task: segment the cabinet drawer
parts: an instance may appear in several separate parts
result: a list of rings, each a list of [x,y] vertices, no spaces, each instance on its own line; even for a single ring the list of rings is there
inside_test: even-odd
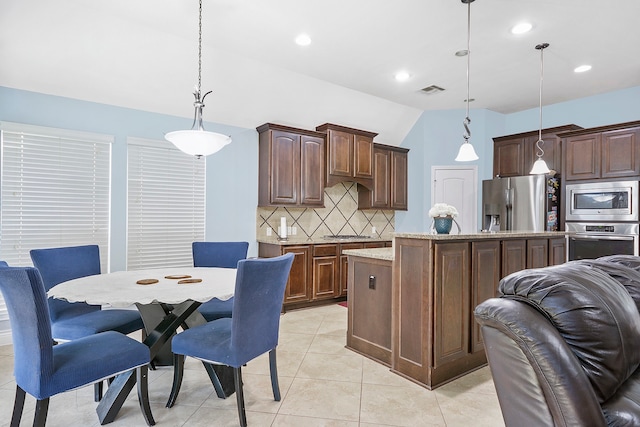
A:
[[[322,244],[320,245],[313,245],[313,257],[338,256],[338,244]]]

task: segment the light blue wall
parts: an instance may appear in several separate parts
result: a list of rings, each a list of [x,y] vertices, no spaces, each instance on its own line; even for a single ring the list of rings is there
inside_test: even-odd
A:
[[[0,121],[6,121],[113,135],[115,139],[112,152],[112,170],[111,233],[110,258],[112,271],[124,270],[126,266],[126,177],[127,155],[126,138],[130,136],[158,140],[164,140],[164,133],[173,130],[191,128],[192,119],[188,119],[25,91],[0,87]],[[257,171],[258,157],[257,132],[253,129],[247,129],[205,122],[205,129],[230,135],[233,142],[214,155],[207,157],[206,206],[206,240],[245,240],[251,243],[249,255],[254,256],[258,253],[255,238],[255,220],[257,200]]]
[[[396,213],[396,231],[407,232],[423,232],[429,230],[430,222],[427,213],[430,207],[431,195],[430,175],[432,166],[462,165],[453,160],[462,141],[464,110],[449,110],[445,111],[425,111],[400,145],[409,149],[409,211]],[[569,124],[574,124],[587,128],[630,121],[640,120],[640,86],[627,89],[546,106],[543,110],[543,127],[547,128]],[[493,157],[493,137],[539,129],[539,108],[532,109],[506,115],[486,110],[470,110],[472,136],[471,141],[480,159],[466,164],[478,166],[478,191],[480,195],[482,180],[491,178]],[[480,224],[481,204],[481,195],[478,199],[478,224]]]
[[[108,134],[116,136],[113,151],[113,174],[111,266],[113,271],[125,268],[126,252],[126,136],[162,140],[166,131],[191,127],[191,119],[182,118],[0,87],[0,120]],[[246,240],[251,243],[249,255],[256,256],[255,221],[257,201],[257,159],[258,155],[257,134],[256,130],[206,123],[206,129],[232,135],[233,142],[218,153],[207,158],[207,219],[206,238],[212,240]],[[432,166],[461,165],[453,161],[462,142],[464,111],[460,110],[425,111],[400,145],[409,149],[409,211],[396,213],[395,224],[397,231],[417,232],[429,230],[430,222],[426,214],[430,207],[431,193],[430,177]],[[640,119],[640,86],[628,89],[561,103],[545,106],[543,127],[551,127],[573,123],[585,127],[591,127]],[[472,141],[480,160],[470,163],[478,166],[478,181],[492,177],[493,137],[534,130],[538,127],[538,108],[528,110],[505,115],[487,110],[470,110]],[[477,209],[480,214],[481,201],[479,196]]]

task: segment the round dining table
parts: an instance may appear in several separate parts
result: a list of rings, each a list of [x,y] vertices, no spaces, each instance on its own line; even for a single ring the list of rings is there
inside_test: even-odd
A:
[[[117,308],[136,307],[140,313],[145,329],[145,337],[143,342],[149,346],[152,366],[163,365],[172,365],[172,354],[170,346],[171,337],[176,334],[179,327],[188,328],[206,323],[206,319],[196,310],[199,305],[214,298],[226,300],[232,297],[235,289],[236,269],[207,267],[173,267],[131,271],[121,271],[83,277],[63,282],[51,288],[47,293],[48,297],[65,300],[69,302],[82,302],[95,305],[101,305],[104,309]],[[135,374],[130,372],[118,375],[110,385],[98,406],[97,411],[101,424],[106,424],[114,420],[119,410],[136,382]],[[225,366],[212,365],[204,363],[218,397],[225,398],[235,391],[232,372]]]

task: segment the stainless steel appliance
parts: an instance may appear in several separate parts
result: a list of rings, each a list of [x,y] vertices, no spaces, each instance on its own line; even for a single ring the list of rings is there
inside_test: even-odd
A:
[[[531,175],[517,177],[499,178],[483,181],[482,192],[483,208],[483,230],[490,231],[519,230],[524,231],[556,231],[558,226],[558,214],[559,180],[545,175]]]
[[[638,221],[638,181],[602,181],[589,183],[566,184],[566,221]]]
[[[568,260],[587,259],[593,259],[603,256],[619,254],[634,255],[639,255],[639,224],[631,222],[623,223],[596,223],[574,222],[566,222],[566,231],[576,233],[568,235],[568,243],[567,247],[568,255]]]

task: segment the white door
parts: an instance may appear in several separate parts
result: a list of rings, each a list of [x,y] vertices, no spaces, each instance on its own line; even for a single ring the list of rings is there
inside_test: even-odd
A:
[[[433,166],[431,174],[432,178],[431,206],[436,203],[446,203],[453,206],[457,209],[459,214],[456,220],[460,227],[461,233],[466,234],[478,232],[477,221],[477,166]],[[457,228],[454,223],[451,233],[457,233]]]

